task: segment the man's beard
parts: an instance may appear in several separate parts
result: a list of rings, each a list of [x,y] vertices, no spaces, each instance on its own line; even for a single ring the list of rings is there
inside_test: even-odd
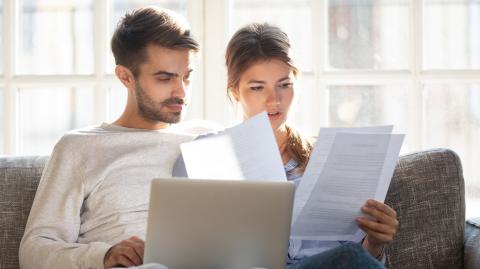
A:
[[[152,122],[178,123],[182,117],[182,111],[176,112],[169,112],[167,107],[165,106],[169,105],[174,104],[184,105],[184,100],[179,98],[172,97],[158,103],[151,99],[137,82],[135,84],[135,92],[140,115],[146,120]]]

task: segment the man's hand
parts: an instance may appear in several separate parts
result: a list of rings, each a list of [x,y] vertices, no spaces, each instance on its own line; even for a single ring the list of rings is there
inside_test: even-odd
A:
[[[357,220],[358,225],[367,235],[364,241],[364,247],[375,257],[381,257],[381,253],[385,244],[391,243],[398,229],[399,223],[397,219],[396,211],[387,205],[378,201],[371,199],[369,199],[362,208],[362,212],[366,214],[370,218],[364,217],[358,217]]]
[[[121,241],[110,248],[105,255],[104,260],[104,267],[109,268],[121,266],[128,267],[133,266],[137,266],[143,264],[144,246],[145,244],[143,240],[135,236],[133,236],[126,240]]]

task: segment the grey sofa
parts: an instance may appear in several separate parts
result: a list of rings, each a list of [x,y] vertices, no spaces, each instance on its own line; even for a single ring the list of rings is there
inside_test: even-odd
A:
[[[430,268],[441,269],[480,268],[480,230],[477,223],[465,223],[464,184],[460,160],[454,152],[444,149],[435,149],[406,155],[401,157],[396,168],[387,197],[385,202],[393,207],[397,211],[400,225],[395,241],[387,249],[387,267],[397,269]],[[18,249],[28,215],[43,168],[48,157],[0,157],[0,229],[2,233],[0,237],[0,269],[18,268]]]

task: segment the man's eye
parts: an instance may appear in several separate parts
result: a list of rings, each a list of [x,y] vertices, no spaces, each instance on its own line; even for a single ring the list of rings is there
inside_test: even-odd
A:
[[[158,79],[160,81],[167,81],[171,80],[171,77],[169,76],[159,76]]]

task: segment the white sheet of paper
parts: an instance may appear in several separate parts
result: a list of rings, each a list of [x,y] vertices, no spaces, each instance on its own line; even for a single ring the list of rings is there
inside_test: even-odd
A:
[[[327,158],[308,198],[304,206],[293,223],[292,234],[293,238],[311,240],[345,240],[356,241],[362,233],[355,220],[361,214],[360,209],[367,199],[372,198],[383,201],[389,186],[403,141],[405,135],[344,133],[337,133]]]
[[[225,132],[189,142],[180,145],[187,172],[189,178],[202,179],[221,179],[244,180],[264,180],[287,181],[282,162],[276,141],[269,121],[265,111],[236,126],[226,129]]]
[[[386,125],[384,126],[358,127],[348,128],[320,128],[319,134],[301,181],[295,193],[295,204],[293,210],[292,219],[295,221],[298,215],[306,203],[316,182],[319,177],[335,138],[335,135],[339,132],[360,133],[383,134],[391,134],[394,125]]]

